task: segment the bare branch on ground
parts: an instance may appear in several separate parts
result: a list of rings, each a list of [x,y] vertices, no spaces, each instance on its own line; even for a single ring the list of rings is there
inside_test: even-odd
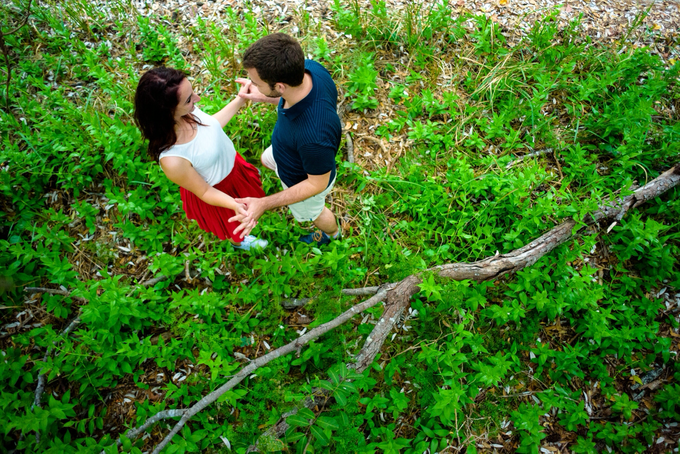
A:
[[[341,292],[346,295],[357,296],[368,295],[372,295],[378,292],[381,286],[372,286],[370,287],[359,288],[349,289],[343,289]]]
[[[158,413],[153,422],[145,422],[140,428],[128,431],[128,435],[138,435],[155,422],[181,414],[181,418],[170,432],[154,450],[153,454],[159,453],[181,429],[191,417],[201,411],[239,383],[247,376],[263,365],[299,349],[306,344],[349,320],[355,315],[386,299],[385,310],[353,363],[349,367],[361,372],[370,365],[382,346],[388,334],[396,323],[401,312],[409,306],[411,296],[417,292],[422,281],[419,274],[408,277],[398,283],[384,286],[371,298],[351,308],[338,317],[313,329],[290,343],[252,361],[226,383],[200,400],[189,409],[180,409],[172,416],[168,413]],[[437,266],[426,271],[436,272],[439,276],[457,280],[470,280],[479,281],[495,279],[505,274],[517,271],[532,264],[574,235],[575,221],[568,220],[554,228],[536,240],[521,248],[506,254],[500,254],[472,263],[456,263]],[[600,210],[587,217],[585,224],[592,224],[604,219],[615,217],[621,218],[629,209],[662,194],[680,183],[680,165],[677,165],[630,195],[601,206]]]
[[[438,266],[427,270],[436,272],[439,276],[459,281],[464,280],[482,281],[495,279],[505,274],[515,272],[531,265],[573,236],[576,222],[570,219],[555,227],[545,234],[523,247],[506,254],[500,254],[472,263],[455,263]],[[413,274],[402,281],[388,293],[385,310],[378,323],[368,337],[353,366],[360,372],[370,365],[382,346],[387,336],[396,323],[402,311],[408,307],[411,296],[418,291],[421,278]],[[680,183],[680,163],[675,166],[644,186],[636,190],[630,195],[600,206],[598,211],[588,216],[584,221],[588,225],[613,218],[620,220],[630,208],[635,207],[664,193]]]
[[[455,280],[470,280],[481,281],[495,279],[506,273],[516,272],[532,264],[573,236],[572,232],[576,224],[574,220],[568,220],[552,229],[548,232],[524,247],[503,255],[499,254],[473,263],[456,263],[443,265],[427,270],[436,272],[440,276]],[[384,312],[372,331],[367,338],[363,347],[356,357],[354,363],[348,366],[361,373],[371,364],[402,313],[409,306],[411,296],[418,292],[421,281],[419,275],[412,275],[396,284],[388,284],[391,288],[387,295]],[[587,224],[592,224],[608,218],[617,218],[619,221],[628,210],[662,194],[680,183],[680,163],[630,195],[611,204],[602,206],[585,220]],[[283,415],[277,423],[266,431],[264,435],[280,437],[289,429],[286,418],[298,412],[298,407]],[[370,294],[382,287],[366,287],[354,289],[343,289],[341,293],[349,295],[363,295]],[[307,397],[302,406],[310,409],[314,407],[314,400]],[[257,452],[257,444],[249,446],[249,452]]]
[[[260,367],[274,360],[298,350],[303,346],[327,332],[346,322],[356,315],[384,300],[388,290],[382,290],[372,297],[352,307],[334,319],[311,330],[297,339],[250,362],[226,383],[219,388],[204,397],[190,408],[182,410],[182,417],[172,430],[154,450],[154,454],[159,453],[168,443],[171,439],[186,423],[193,416],[215,401],[226,392],[231,389]],[[145,422],[140,428],[129,431],[127,437],[132,438],[132,432],[137,436],[142,432],[141,427],[147,428],[151,425]],[[165,414],[158,417],[154,422],[171,417]]]
[[[44,391],[45,385],[45,380],[44,367],[39,370],[38,382],[35,393],[34,401],[31,407],[31,411],[35,407],[41,407],[41,397]],[[76,316],[62,332],[60,336],[65,338],[80,322],[80,315]],[[48,359],[51,355],[54,348],[57,344],[55,340],[53,343],[53,347],[50,347],[43,358],[43,362],[47,362]]]

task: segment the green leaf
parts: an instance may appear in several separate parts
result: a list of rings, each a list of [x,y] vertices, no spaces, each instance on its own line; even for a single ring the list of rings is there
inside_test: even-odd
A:
[[[329,391],[333,391],[335,388],[332,384],[325,380],[322,380],[318,382],[318,387],[322,388]]]
[[[120,437],[124,450],[129,452],[132,448],[132,443],[130,439],[124,435],[123,435]]]
[[[313,419],[315,418],[315,414],[309,409],[304,407],[299,409],[297,414],[309,420],[309,419]]]
[[[331,369],[330,369],[328,373],[330,377],[331,381],[334,385],[338,385],[340,382],[340,377],[336,370],[333,368]]]
[[[286,441],[290,443],[292,443],[306,436],[305,435],[305,434],[301,432],[297,432],[287,436],[286,437]]]
[[[312,427],[311,425],[311,432],[314,437],[320,442],[324,445],[328,443],[329,439],[326,435],[324,431],[318,426],[317,425],[313,425]]]
[[[337,423],[334,418],[328,417],[320,417],[319,419],[318,417],[316,424],[318,424],[321,428],[326,429],[337,430],[339,429],[339,425]]]
[[[336,390],[333,395],[336,400],[340,405],[344,407],[347,403],[347,398],[343,392],[339,390]]]
[[[308,426],[309,424],[309,420],[297,414],[289,416],[286,420],[286,422],[292,427],[301,427]]]

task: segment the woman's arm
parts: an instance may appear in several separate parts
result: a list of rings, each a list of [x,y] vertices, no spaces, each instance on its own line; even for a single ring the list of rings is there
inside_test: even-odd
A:
[[[228,208],[239,214],[241,209],[243,209],[243,205],[238,203],[230,196],[212,187],[198,174],[189,161],[181,157],[172,156],[160,159],[160,164],[165,174],[170,180],[194,194],[201,200],[210,205]]]
[[[229,122],[238,111],[246,102],[246,100],[238,96],[229,103],[217,113],[212,116],[218,120],[222,128]]]

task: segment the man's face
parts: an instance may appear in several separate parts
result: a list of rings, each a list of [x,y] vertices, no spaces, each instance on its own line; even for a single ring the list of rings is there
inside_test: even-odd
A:
[[[246,70],[253,85],[255,85],[262,94],[268,97],[275,98],[281,97],[282,95],[279,91],[271,89],[268,84],[261,79],[255,68],[250,68]]]

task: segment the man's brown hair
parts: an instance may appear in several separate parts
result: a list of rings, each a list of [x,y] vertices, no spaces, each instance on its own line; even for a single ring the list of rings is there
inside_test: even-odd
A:
[[[304,76],[304,54],[298,41],[292,37],[282,33],[276,33],[265,36],[254,43],[245,51],[243,58],[243,67],[247,69],[256,68],[259,77],[273,90],[276,83],[283,83],[295,87],[302,84]]]

